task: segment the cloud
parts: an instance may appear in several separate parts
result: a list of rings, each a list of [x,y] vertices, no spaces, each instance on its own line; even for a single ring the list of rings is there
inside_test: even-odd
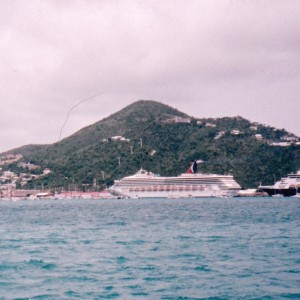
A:
[[[68,110],[81,100],[96,94],[101,94],[73,111],[64,130],[64,136],[101,119],[138,99],[152,99],[164,102],[188,113],[202,117],[236,115],[241,115],[252,120],[284,128],[300,135],[300,127],[297,116],[300,106],[298,97],[300,90],[299,80],[300,26],[300,3],[296,1],[238,1],[156,1],[46,1],[28,0],[3,2],[0,14],[0,88],[1,110],[0,122],[1,128],[0,137],[3,142],[0,151],[28,143],[50,143],[56,141]],[[5,138],[9,133],[10,139]]]

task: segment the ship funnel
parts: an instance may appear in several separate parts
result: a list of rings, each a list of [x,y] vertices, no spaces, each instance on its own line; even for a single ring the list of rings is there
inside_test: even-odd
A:
[[[197,167],[199,163],[203,163],[203,160],[195,160],[191,161],[191,162],[190,166],[186,172],[188,174],[196,174],[197,172]]]

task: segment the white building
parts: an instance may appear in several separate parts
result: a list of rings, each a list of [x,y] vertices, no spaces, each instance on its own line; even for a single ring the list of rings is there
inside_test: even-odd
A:
[[[231,131],[231,134],[235,135],[239,135],[241,133],[240,130],[237,130],[235,129]]]
[[[225,135],[225,131],[222,131],[218,132],[214,139],[217,140]]]
[[[128,139],[122,136],[114,136],[110,138],[112,139],[110,140],[117,141],[123,141],[130,142],[130,139]]]
[[[274,142],[269,144],[272,146],[274,146],[287,147],[291,145],[291,143],[287,142]]]
[[[174,120],[176,124],[177,123],[191,123],[191,119],[190,118],[186,118],[178,117],[176,116]]]
[[[250,128],[249,126],[250,130],[257,131],[258,127],[256,126],[250,126]]]
[[[206,123],[205,126],[211,128],[217,127],[216,126],[216,125],[212,123]]]
[[[52,172],[51,171],[51,170],[47,168],[43,170],[43,175],[47,175]]]

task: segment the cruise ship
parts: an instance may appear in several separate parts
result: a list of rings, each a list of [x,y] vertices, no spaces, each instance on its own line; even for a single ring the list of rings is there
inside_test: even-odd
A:
[[[112,194],[123,197],[136,198],[176,198],[219,197],[229,197],[236,196],[241,188],[231,175],[227,175],[207,174],[197,173],[197,166],[201,161],[195,161],[192,161],[186,173],[180,175],[175,177],[163,177],[147,171],[141,168],[136,174],[124,178],[120,180],[115,180],[114,185],[109,188]]]
[[[280,195],[285,196],[285,197],[298,195],[300,191],[300,170],[297,171],[299,172],[289,174],[285,177],[282,178],[273,185],[271,186],[259,186],[258,190],[266,192],[271,196]]]

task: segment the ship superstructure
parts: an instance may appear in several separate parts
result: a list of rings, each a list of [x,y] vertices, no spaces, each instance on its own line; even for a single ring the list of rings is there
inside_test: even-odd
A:
[[[259,190],[266,192],[271,196],[279,195],[288,196],[292,196],[297,195],[300,191],[300,171],[299,169],[297,173],[291,173],[287,175],[287,177],[282,178],[273,185],[271,186],[259,186]]]
[[[136,174],[124,178],[120,180],[116,180],[114,184],[110,189],[111,193],[121,196],[133,198],[173,198],[196,197],[228,197],[237,195],[241,187],[234,179],[232,175],[202,174],[197,172],[197,166],[200,161],[193,161],[187,172],[175,177],[163,177],[147,171],[141,168]]]

